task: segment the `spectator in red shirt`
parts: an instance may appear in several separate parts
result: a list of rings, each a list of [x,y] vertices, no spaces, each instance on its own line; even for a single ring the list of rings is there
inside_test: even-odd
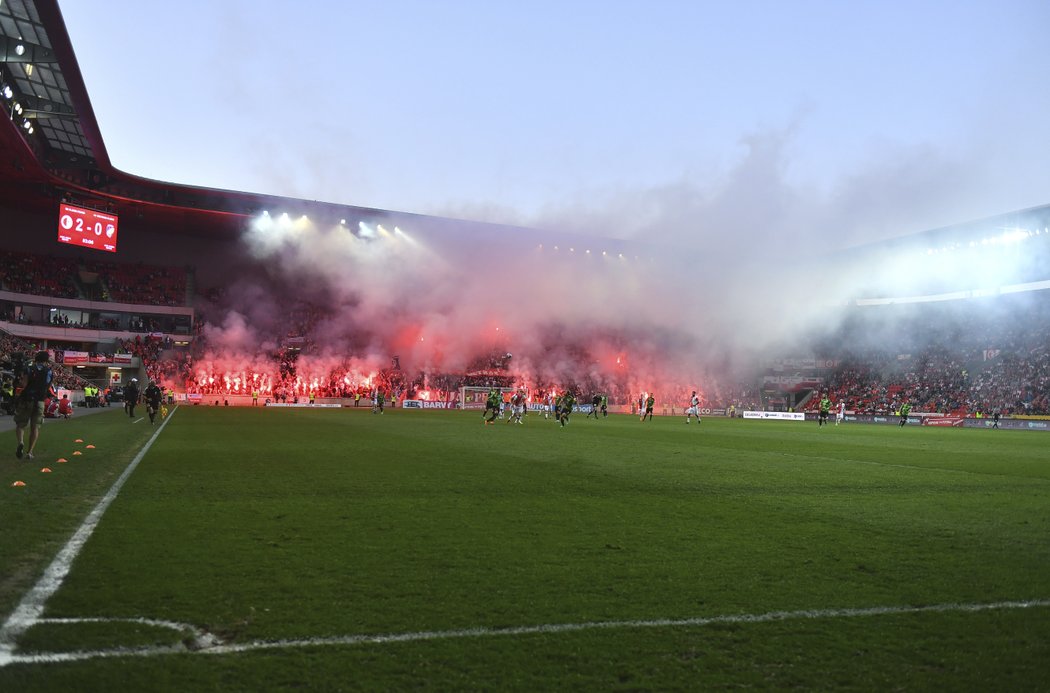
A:
[[[58,415],[68,420],[73,414],[72,404],[67,395],[63,395],[61,400],[58,405]]]

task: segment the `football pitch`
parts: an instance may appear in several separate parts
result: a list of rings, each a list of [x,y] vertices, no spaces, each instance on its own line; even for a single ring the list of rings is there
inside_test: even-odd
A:
[[[523,425],[482,426],[480,412],[404,411],[179,407],[160,429],[113,412],[46,425],[32,463],[7,454],[0,464],[0,634],[0,690],[522,690],[652,690],[728,688],[1050,690],[1050,436],[1028,432],[753,421],[706,418],[700,426],[669,416],[645,423],[624,414],[597,421],[576,413],[565,429],[532,413]],[[81,543],[62,553],[79,529]]]

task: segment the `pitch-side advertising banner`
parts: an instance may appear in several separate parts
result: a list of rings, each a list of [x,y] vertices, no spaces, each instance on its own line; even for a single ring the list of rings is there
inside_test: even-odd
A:
[[[63,362],[68,365],[75,364],[87,363],[89,359],[89,354],[85,351],[74,351],[66,350],[63,354]]]
[[[923,425],[930,426],[953,427],[963,427],[965,419],[965,417],[957,416],[942,416],[944,417],[934,418],[924,417],[923,421]]]
[[[800,412],[781,412],[759,411],[743,411],[743,418],[748,419],[778,420],[805,421],[805,414]]]
[[[439,401],[417,400],[404,400],[402,403],[402,408],[409,409],[456,409],[456,402]]]
[[[68,365],[72,365],[89,363],[104,364],[111,363],[121,365],[131,365],[133,356],[129,354],[115,354],[111,356],[103,355],[90,356],[89,352],[65,350],[62,354],[62,362]]]

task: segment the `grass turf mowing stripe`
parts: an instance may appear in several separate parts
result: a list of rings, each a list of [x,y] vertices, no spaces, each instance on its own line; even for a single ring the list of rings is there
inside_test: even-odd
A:
[[[24,597],[0,629],[0,668],[8,662],[15,649],[18,637],[38,622],[48,600],[58,590],[69,571],[73,562],[94,531],[105,512],[117,495],[127,479],[135,469],[178,409],[176,407],[134,458],[91,512],[51,563],[37,582]]]
[[[370,645],[470,638],[571,633],[592,630],[699,627],[722,624],[756,624],[776,621],[871,617],[931,613],[958,613],[1050,607],[1050,599],[1029,600],[963,604],[950,603],[921,606],[884,606],[880,607],[778,611],[756,614],[736,614],[678,619],[660,619],[551,624],[501,628],[482,627],[454,630],[413,632],[396,634],[358,635],[288,640],[257,641],[235,644],[211,644],[207,635],[192,626],[148,619],[111,619],[115,621],[131,621],[168,628],[191,630],[202,636],[195,638],[193,647],[182,644],[169,646],[52,653],[43,652],[11,655],[5,664],[36,664],[69,662],[122,657],[151,657],[170,654],[235,654],[255,651],[340,646]],[[104,622],[108,619],[51,619],[55,623]]]

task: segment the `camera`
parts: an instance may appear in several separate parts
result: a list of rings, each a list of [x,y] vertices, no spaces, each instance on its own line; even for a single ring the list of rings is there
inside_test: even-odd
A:
[[[14,352],[9,355],[8,359],[0,363],[0,372],[4,376],[17,380],[27,373],[27,363],[26,354],[19,352]]]

